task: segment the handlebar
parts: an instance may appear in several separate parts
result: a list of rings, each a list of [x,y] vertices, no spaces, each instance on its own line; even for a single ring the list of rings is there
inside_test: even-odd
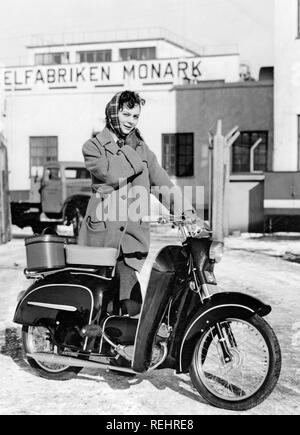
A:
[[[161,215],[157,216],[146,216],[141,219],[142,222],[147,223],[155,223],[163,225],[167,224],[171,224],[177,226],[180,230],[185,231],[190,235],[194,237],[209,237],[212,235],[212,231],[208,227],[206,223],[202,219],[198,218],[192,219],[194,218],[186,218],[181,216],[167,215]]]

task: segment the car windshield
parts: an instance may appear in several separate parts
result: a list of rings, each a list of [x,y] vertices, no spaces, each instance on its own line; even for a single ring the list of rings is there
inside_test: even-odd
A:
[[[68,179],[90,179],[90,174],[85,167],[68,167],[66,168],[65,169],[65,178]]]

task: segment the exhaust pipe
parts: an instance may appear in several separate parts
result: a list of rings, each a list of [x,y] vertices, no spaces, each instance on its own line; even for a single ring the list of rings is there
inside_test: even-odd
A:
[[[27,358],[31,358],[38,362],[41,362],[69,366],[77,367],[94,369],[113,370],[126,373],[135,374],[137,373],[130,369],[117,366],[113,366],[108,364],[104,364],[91,361],[82,360],[77,358],[67,357],[54,354],[38,353],[31,354],[26,354]]]

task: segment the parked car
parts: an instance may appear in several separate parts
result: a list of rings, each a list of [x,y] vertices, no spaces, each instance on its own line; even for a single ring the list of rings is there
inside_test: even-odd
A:
[[[71,161],[49,163],[44,166],[42,179],[34,181],[40,185],[33,187],[38,193],[37,201],[15,201],[11,202],[11,208],[12,224],[16,225],[21,228],[31,226],[34,233],[40,233],[47,227],[54,227],[57,225],[73,225],[74,235],[77,237],[81,222],[84,216],[91,193],[91,184],[90,173],[87,171],[83,162],[75,162]]]

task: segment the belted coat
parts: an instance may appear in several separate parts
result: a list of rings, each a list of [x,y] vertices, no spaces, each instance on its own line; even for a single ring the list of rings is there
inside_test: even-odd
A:
[[[82,149],[86,167],[90,171],[92,180],[92,193],[78,237],[78,244],[82,245],[104,247],[113,247],[122,250],[126,264],[139,272],[149,251],[150,239],[150,228],[148,223],[143,223],[140,218],[136,220],[128,219],[127,215],[122,214],[120,209],[124,204],[127,209],[131,206],[134,208],[137,198],[128,194],[128,189],[138,192],[147,192],[147,204],[150,205],[150,192],[152,186],[160,187],[165,186],[167,191],[175,187],[167,173],[159,164],[155,155],[149,148],[142,139],[138,138],[134,143],[119,147],[109,129],[105,128],[94,138],[89,140],[84,144]],[[157,197],[170,212],[176,214],[174,207],[174,196],[162,193]],[[175,188],[175,194],[179,196],[177,204],[182,204],[182,197],[181,190]],[[110,193],[106,193],[108,185],[112,188]],[[193,209],[191,205],[184,208],[191,210]]]

